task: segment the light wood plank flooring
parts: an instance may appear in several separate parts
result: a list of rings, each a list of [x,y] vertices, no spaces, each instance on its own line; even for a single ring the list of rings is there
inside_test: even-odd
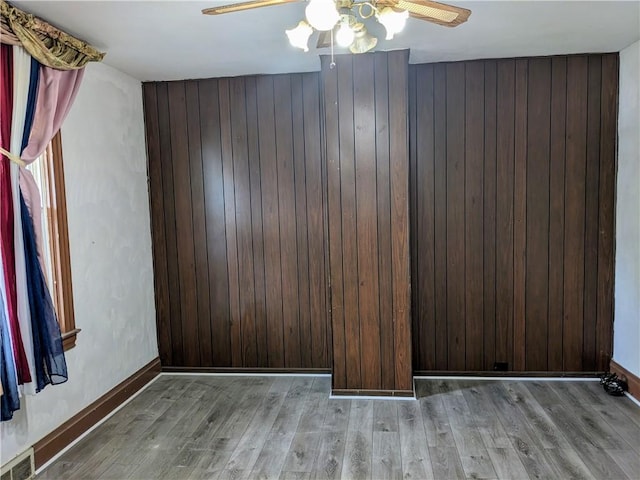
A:
[[[329,377],[261,377],[163,376],[39,475],[40,479],[266,479],[455,479],[459,478],[508,479],[548,478],[559,479],[640,479],[640,409],[628,399],[608,396],[597,382],[555,382],[459,380],[416,380],[418,401],[329,399],[330,381]]]

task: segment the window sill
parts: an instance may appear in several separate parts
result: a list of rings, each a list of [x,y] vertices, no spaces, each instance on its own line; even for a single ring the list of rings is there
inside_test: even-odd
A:
[[[77,334],[82,330],[80,329],[74,329],[70,331],[63,334],[62,333],[63,349],[65,352],[75,347]]]

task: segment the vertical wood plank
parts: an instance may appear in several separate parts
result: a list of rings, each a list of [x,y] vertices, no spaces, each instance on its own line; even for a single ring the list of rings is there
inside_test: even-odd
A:
[[[312,364],[312,345],[309,289],[309,267],[307,234],[308,230],[307,219],[307,201],[305,159],[305,141],[304,102],[302,80],[302,75],[294,73],[291,77],[291,90],[293,153],[296,226],[297,272],[298,291],[297,314],[299,334],[300,365],[309,368]]]
[[[297,314],[298,295],[297,270],[296,219],[295,184],[293,158],[292,115],[291,75],[277,75],[274,79],[274,88],[277,170],[280,235],[280,241],[282,277],[282,298],[284,341],[285,352],[284,353],[285,367],[292,367],[300,364],[300,335]]]
[[[176,239],[176,223],[174,188],[171,147],[171,129],[168,94],[168,84],[158,84],[157,90],[161,159],[164,205],[164,226],[166,242],[167,267],[169,296],[169,318],[171,329],[171,358],[174,365],[182,365],[184,361],[182,346],[182,329],[181,320],[180,286],[178,266],[178,257]]]
[[[408,89],[409,141],[409,211],[410,233],[410,254],[411,258],[410,271],[412,282],[411,306],[412,318],[412,350],[414,371],[420,369],[421,364],[426,363],[421,361],[422,352],[426,349],[421,345],[420,336],[423,329],[421,323],[421,313],[418,306],[420,283],[420,279],[417,274],[419,253],[418,244],[418,209],[417,205],[418,197],[417,166],[417,148],[416,144],[418,137],[416,133],[417,127],[417,110],[418,94],[416,88],[418,66],[409,65]]]
[[[375,154],[377,165],[377,199],[378,243],[377,261],[380,286],[379,297],[380,339],[381,384],[382,388],[392,390],[395,384],[393,319],[393,299],[390,293],[392,284],[391,245],[391,241],[393,233],[391,228],[390,193],[390,162],[389,139],[389,95],[388,60],[387,56],[379,55],[374,57],[375,109],[375,128],[376,138],[375,145],[376,149]]]
[[[170,296],[168,280],[164,209],[163,178],[161,140],[159,121],[157,88],[159,84],[153,83],[144,83],[143,87],[148,163],[150,205],[152,229],[154,277],[157,331],[159,354],[162,365],[172,365],[170,305]]]
[[[594,371],[596,367],[597,355],[596,346],[597,298],[598,288],[597,281],[598,259],[599,172],[601,113],[601,55],[589,55],[588,60],[587,113],[586,175],[585,180],[585,246],[584,269],[584,303],[583,369],[589,371]]]
[[[186,366],[198,366],[199,359],[196,284],[194,258],[192,207],[189,196],[177,194],[175,198],[175,216],[176,242],[178,265],[178,276],[180,284],[180,297],[183,344],[183,357]],[[189,158],[187,124],[187,118],[184,82],[171,82],[168,86],[169,112],[171,119],[171,150],[174,184],[174,188],[179,192],[191,192],[191,185],[189,167]]]
[[[549,265],[548,288],[548,345],[547,358],[549,371],[563,371],[564,279],[564,233],[565,211],[564,204],[566,120],[566,89],[567,61],[566,57],[552,57],[551,82],[550,145],[549,174]]]
[[[330,329],[330,319],[325,307],[325,301],[327,280],[325,276],[325,236],[324,232],[325,224],[324,211],[322,159],[320,133],[320,117],[319,76],[315,73],[302,75],[304,113],[304,134],[307,210],[307,237],[308,245],[310,311],[312,346],[312,365],[316,367],[330,367],[327,357],[328,343],[328,329]]]
[[[388,57],[389,72],[392,72],[389,94],[391,194],[392,260],[393,302],[395,354],[395,390],[413,390],[413,383],[411,363],[411,326],[410,297],[408,191],[408,113],[407,109],[408,95],[408,50],[389,52]]]
[[[464,259],[465,271],[465,370],[482,371],[484,350],[483,340],[484,336],[483,273],[483,234],[484,226],[483,222],[484,198],[483,186],[484,122],[484,62],[467,62],[465,77],[465,182],[464,188],[465,194],[464,214],[465,232],[465,255]]]
[[[525,370],[547,371],[548,317],[549,241],[549,167],[550,145],[551,59],[547,58],[530,59],[528,84],[526,186],[526,239],[525,338]]]
[[[197,326],[199,353],[198,366],[210,366],[212,356],[210,307],[209,288],[209,275],[207,253],[206,220],[204,188],[200,123],[200,101],[197,82],[190,81],[186,83],[187,128],[191,185],[191,199],[193,219],[193,234],[197,305]]]
[[[333,361],[332,388],[337,389],[347,389],[346,362],[346,343],[344,297],[344,277],[342,267],[342,232],[340,182],[339,117],[338,102],[338,74],[337,69],[329,67],[329,57],[322,57],[322,74],[324,98],[326,153],[327,176],[328,240],[330,276],[330,312],[332,324],[332,357]]]
[[[419,363],[421,369],[432,370],[436,368],[436,321],[435,308],[436,303],[435,282],[435,213],[436,209],[435,196],[435,187],[434,155],[435,147],[434,130],[435,126],[434,103],[434,67],[430,65],[417,67],[419,79],[419,93],[416,100],[418,105],[416,154],[417,160],[416,179],[420,194],[416,206],[418,220],[414,234],[417,238],[417,248],[412,253],[417,257],[412,260],[418,265],[416,275],[412,277],[413,287],[418,295],[417,310],[412,314],[419,317],[419,327],[414,330],[414,337],[419,343],[421,351]]]
[[[200,120],[201,125],[203,172],[206,216],[206,228],[208,252],[209,282],[209,296],[211,304],[216,306],[211,310],[212,354],[212,364],[218,366],[228,366],[232,364],[230,345],[229,318],[229,287],[227,270],[228,266],[227,259],[223,169],[220,121],[219,91],[217,80],[199,81],[199,93],[202,104]]]
[[[484,371],[493,370],[496,352],[496,196],[496,156],[497,120],[496,115],[497,89],[497,66],[496,61],[490,60],[485,62],[484,77],[485,77],[484,90],[485,107],[484,114],[484,206],[484,277],[483,281],[484,309]]]
[[[380,332],[379,303],[380,289],[386,289],[389,285],[382,285],[378,276],[378,242],[376,146],[375,101],[374,84],[369,80],[374,77],[374,56],[369,55],[353,56],[354,112],[356,199],[356,217],[359,315],[360,329],[361,384],[364,389],[381,389]]]
[[[245,85],[246,93],[248,157],[250,182],[251,221],[253,261],[255,304],[254,311],[255,319],[256,367],[268,367],[268,346],[267,342],[265,266],[263,235],[262,194],[259,139],[260,129],[258,122],[256,77],[246,77]]]
[[[512,369],[513,364],[513,293],[513,218],[514,196],[514,132],[515,60],[499,60],[497,67],[497,91],[501,93],[497,97],[497,128],[496,189],[496,352],[496,362],[507,362]]]
[[[259,76],[257,80],[258,123],[260,127],[259,142],[263,215],[263,234],[265,267],[267,339],[268,351],[268,366],[274,368],[284,368],[284,342],[282,300],[282,283],[278,188],[278,172],[276,154],[276,137],[274,119],[274,78],[267,76]]]
[[[344,286],[345,343],[346,351],[346,373],[347,385],[360,385],[361,381],[360,336],[358,287],[357,218],[355,159],[355,136],[353,120],[354,112],[353,85],[353,56],[342,56],[337,59],[338,79],[338,97],[340,177],[342,220],[342,262]]]
[[[448,246],[447,237],[447,163],[446,138],[447,84],[445,64],[435,64],[434,69],[434,236],[435,316],[436,366],[436,370],[445,370],[449,368],[448,359],[449,355],[448,350],[447,330],[448,326],[447,297],[447,250]]]
[[[564,371],[579,371],[582,367],[584,308],[584,268],[585,200],[586,146],[587,124],[587,76],[588,62],[585,56],[568,57],[567,87],[566,154],[565,196],[565,229],[564,286],[564,308],[563,343]]]
[[[233,136],[230,99],[231,91],[230,79],[220,79],[218,83],[220,116],[220,135],[221,141],[225,220],[226,230],[227,266],[229,289],[229,297],[230,313],[229,320],[230,348],[232,365],[242,365],[242,329],[241,324],[239,271],[237,231],[237,221],[235,199],[235,177],[233,157]]]
[[[618,91],[618,79],[619,59],[618,54],[607,54],[602,57],[601,123],[600,140],[599,201],[598,273],[598,297],[596,327],[596,349],[598,357],[597,371],[607,371],[612,352],[614,257],[614,242],[616,147]]]
[[[451,63],[446,66],[447,89],[446,94],[446,158],[447,166],[446,170],[447,200],[446,208],[447,214],[446,232],[447,238],[447,309],[448,331],[448,369],[461,371],[465,369],[465,347],[466,343],[465,320],[465,246],[464,216],[465,202],[465,163],[464,142],[460,140],[465,138],[465,63]]]
[[[239,318],[239,331],[240,345],[232,348],[240,348],[240,366],[255,366],[257,362],[256,327],[255,323],[256,319],[254,276],[251,188],[248,158],[247,105],[247,100],[245,88],[245,78],[238,77],[229,80],[230,92],[230,112],[232,143],[233,175],[234,201],[235,205],[235,223],[237,247]]]
[[[514,354],[513,369],[519,371],[524,370],[526,353],[525,348],[525,288],[526,248],[526,182],[527,148],[527,99],[528,59],[516,59],[515,88],[514,165],[514,289],[513,342]]]

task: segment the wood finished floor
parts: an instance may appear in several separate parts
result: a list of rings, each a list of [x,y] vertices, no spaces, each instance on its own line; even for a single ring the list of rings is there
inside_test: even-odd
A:
[[[606,396],[598,382],[534,382],[463,380],[416,380],[418,401],[329,399],[330,379],[326,377],[253,377],[161,376],[135,399],[43,471],[38,479],[246,479],[261,478],[286,479],[335,478],[358,479],[455,479],[459,478],[510,479],[546,478],[561,479],[636,479],[640,477],[640,409],[627,398]]]

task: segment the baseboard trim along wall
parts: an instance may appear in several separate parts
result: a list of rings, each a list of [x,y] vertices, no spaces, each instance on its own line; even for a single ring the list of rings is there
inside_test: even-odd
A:
[[[415,399],[415,392],[412,390],[380,390],[376,389],[372,390],[362,389],[331,389],[331,397],[340,398],[344,397],[355,398],[374,398],[378,399],[383,398],[412,399]]]
[[[580,380],[591,378],[597,379],[603,372],[555,372],[533,371],[529,372],[508,370],[510,371],[476,371],[470,372],[466,371],[420,370],[415,370],[413,373],[414,378],[429,378],[440,377],[444,378],[465,377],[476,377],[493,379],[497,377],[511,377],[521,379],[525,379],[528,377],[566,380],[573,378]]]
[[[623,367],[613,360],[610,360],[610,371],[626,381],[628,385],[628,393],[633,396],[636,400],[640,401],[640,378]]]
[[[75,440],[131,397],[144,386],[161,373],[160,358],[156,358],[92,403],[84,409],[43,438],[34,444],[35,468],[38,469]]]
[[[301,375],[306,375],[331,374],[331,369],[315,368],[247,368],[225,367],[182,367],[162,366],[162,373],[178,373],[201,374],[228,374],[232,375],[236,374],[245,375],[278,374]]]

